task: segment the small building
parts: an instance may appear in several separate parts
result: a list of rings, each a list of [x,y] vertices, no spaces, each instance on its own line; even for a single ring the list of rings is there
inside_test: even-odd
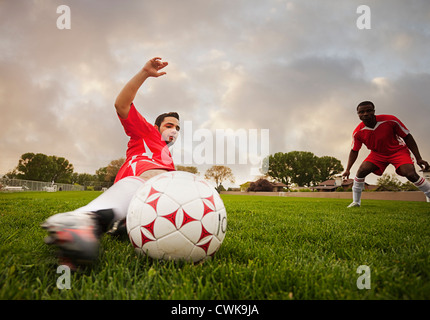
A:
[[[279,182],[271,182],[266,179],[261,178],[256,181],[252,182],[247,182],[241,185],[240,186],[240,190],[243,192],[251,191],[255,191],[260,192],[260,191],[273,192],[281,192],[288,186],[284,184]]]
[[[276,182],[277,183],[272,183],[273,188],[272,191],[273,192],[281,192],[285,190],[282,190],[288,186],[282,183]]]
[[[333,192],[337,190],[338,188],[342,188],[344,191],[352,189],[354,179],[350,179],[334,178],[336,179],[327,180],[314,187],[311,187],[312,190],[315,190],[319,192]],[[376,188],[376,186],[370,185],[366,183],[365,184],[364,190],[372,190]]]
[[[249,181],[246,182],[240,185],[240,190],[241,192],[245,192],[247,191],[249,187],[251,182]]]

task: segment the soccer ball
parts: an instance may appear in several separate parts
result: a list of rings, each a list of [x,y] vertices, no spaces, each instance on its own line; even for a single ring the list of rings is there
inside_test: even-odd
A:
[[[137,252],[155,259],[176,260],[183,260],[195,262],[212,257],[220,247],[226,234],[227,218],[225,207],[217,191],[205,181],[190,173],[181,171],[171,171],[156,176],[148,180],[135,194],[129,206],[126,223],[129,239]]]

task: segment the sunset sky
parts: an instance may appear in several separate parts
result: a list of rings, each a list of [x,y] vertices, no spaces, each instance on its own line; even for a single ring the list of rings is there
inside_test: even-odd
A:
[[[352,131],[359,123],[355,106],[364,99],[375,102],[376,114],[394,114],[408,127],[417,142],[424,159],[430,161],[430,4],[428,0],[370,0],[365,2],[371,13],[371,29],[358,29],[357,20],[362,15],[356,10],[364,1],[314,0],[192,0],[170,1],[159,0],[113,1],[55,0],[13,1],[0,1],[0,175],[14,169],[22,153],[31,152],[64,157],[73,164],[76,172],[93,174],[112,160],[124,157],[128,140],[115,113],[114,101],[121,88],[151,58],[158,56],[169,62],[165,76],[145,82],[134,101],[137,108],[152,124],[159,113],[170,111],[180,112],[182,124],[192,124],[192,132],[215,133],[217,129],[270,131],[269,153],[296,151],[309,151],[318,156],[334,156],[345,166],[350,148]],[[231,164],[238,185],[254,178],[250,170],[251,164]],[[62,15],[56,11],[61,4],[70,7],[71,29],[58,29],[56,20]],[[186,164],[197,166],[202,175],[212,164]],[[363,146],[358,162],[363,160],[369,151]],[[350,172],[355,176],[358,161]],[[196,148],[200,142],[194,140],[191,148]],[[196,149],[182,149],[183,155]],[[377,179],[371,174],[369,183]],[[188,147],[183,142],[178,148]],[[179,165],[183,159],[175,159]]]

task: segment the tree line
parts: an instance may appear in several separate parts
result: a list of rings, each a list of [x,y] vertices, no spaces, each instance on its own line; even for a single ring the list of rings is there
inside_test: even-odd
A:
[[[16,168],[6,174],[5,177],[11,179],[17,179],[37,181],[62,183],[69,184],[77,184],[87,186],[91,186],[108,187],[112,185],[119,170],[126,160],[123,158],[111,161],[106,167],[102,167],[96,170],[95,174],[81,173],[76,173],[72,164],[64,157],[50,156],[40,153],[33,153],[29,152],[23,154],[19,160]],[[206,171],[205,178],[215,181],[218,189],[223,181],[228,180],[234,183],[234,177],[232,171],[229,167],[221,166],[214,166]],[[188,166],[183,166],[179,165],[175,168],[180,171],[186,171],[194,174],[198,174],[198,167]]]
[[[293,184],[305,187],[315,186],[324,181],[331,179],[336,175],[340,173],[344,170],[340,160],[336,159],[335,157],[327,156],[318,157],[311,152],[303,151],[292,151],[287,153],[278,152],[265,158],[263,161],[263,166],[262,170],[269,176],[276,181],[281,182],[289,187]]]
[[[52,155],[50,156],[40,153],[33,153],[29,152],[23,154],[19,160],[17,166],[11,171],[6,174],[5,177],[11,179],[18,179],[38,181],[49,182],[53,181],[57,183],[86,185],[85,186],[98,184],[100,186],[105,186],[107,187],[113,184],[115,177],[119,169],[126,159],[122,158],[111,161],[106,167],[102,167],[96,170],[95,174],[81,173],[74,172],[74,166],[65,158]]]
[[[20,179],[71,184],[88,185],[92,182],[103,183],[109,185],[113,184],[117,173],[126,159],[123,158],[111,161],[106,167],[102,167],[96,170],[95,174],[81,173],[76,173],[72,164],[65,157],[50,156],[40,153],[33,153],[29,152],[23,154],[19,160],[16,168],[6,174],[6,177]],[[327,156],[323,157],[317,157],[311,152],[293,151],[286,153],[279,152],[269,156],[263,161],[263,166],[261,170],[276,181],[284,183],[288,186],[294,183],[300,186],[311,186],[328,179],[343,171],[343,167],[340,161],[336,158]],[[206,171],[205,178],[215,181],[217,188],[225,181],[235,182],[233,172],[229,167],[220,165],[214,165]],[[189,171],[197,175],[198,171],[196,167],[188,167],[177,165],[176,170]]]
[[[5,178],[51,182],[91,186],[108,187],[112,185],[119,170],[125,161],[124,158],[113,160],[105,167],[98,168],[94,174],[82,173],[76,173],[72,164],[65,157],[50,156],[40,153],[29,153],[22,154],[16,168],[6,174]],[[265,158],[261,169],[263,176],[270,177],[275,181],[284,183],[288,187],[294,184],[305,187],[313,186],[330,179],[344,170],[340,160],[329,156],[318,157],[311,152],[303,151],[292,151],[287,153],[278,152]],[[214,165],[205,172],[204,177],[215,182],[217,190],[222,190],[222,183],[226,181],[234,183],[235,179],[230,167],[219,165]],[[402,184],[395,176],[385,174],[377,180],[378,191],[397,191],[416,190],[415,186],[407,182]],[[176,170],[190,172],[194,174],[199,174],[197,167],[176,165]]]

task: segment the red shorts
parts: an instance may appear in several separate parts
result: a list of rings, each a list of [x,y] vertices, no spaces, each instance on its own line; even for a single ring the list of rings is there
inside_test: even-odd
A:
[[[405,148],[391,155],[383,155],[372,151],[369,155],[364,161],[370,162],[376,165],[379,168],[372,173],[381,176],[389,164],[392,164],[397,170],[399,166],[406,164],[414,164],[413,160],[410,153],[409,149]]]

